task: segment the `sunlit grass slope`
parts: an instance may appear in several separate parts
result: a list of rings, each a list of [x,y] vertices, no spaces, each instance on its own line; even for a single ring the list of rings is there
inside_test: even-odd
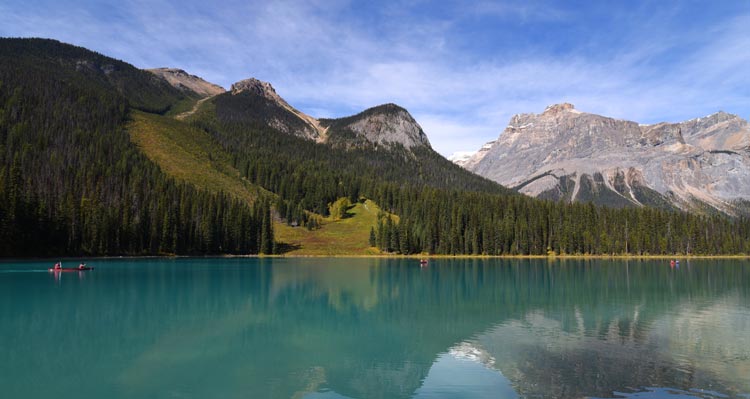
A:
[[[322,219],[322,227],[317,230],[309,231],[303,227],[292,227],[280,223],[275,225],[275,235],[278,242],[288,245],[292,249],[286,254],[295,255],[317,255],[321,256],[342,255],[369,255],[378,254],[379,250],[369,246],[369,235],[371,228],[377,224],[377,218],[380,208],[372,200],[368,200],[363,203],[358,202],[349,209],[349,216],[339,220],[333,220],[329,218]]]
[[[246,181],[231,164],[229,157],[213,140],[207,133],[182,121],[167,117],[138,111],[134,111],[127,127],[132,141],[168,175],[202,189],[214,192],[226,192],[251,203],[263,193],[273,197],[273,194]],[[368,200],[364,203],[356,203],[348,212],[348,217],[340,220],[325,217],[321,221],[321,228],[311,231],[303,227],[292,227],[280,222],[274,223],[275,237],[282,250],[292,250],[284,254],[299,255],[366,255],[379,254],[378,250],[369,246],[369,230],[377,224],[377,216],[380,209],[374,202]]]
[[[127,126],[131,139],[139,148],[167,174],[177,179],[191,184],[199,188],[215,192],[224,192],[252,203],[263,190],[242,179],[239,173],[232,165],[228,156],[212,139],[208,134],[186,123],[167,117],[135,111],[130,114],[132,119]]]

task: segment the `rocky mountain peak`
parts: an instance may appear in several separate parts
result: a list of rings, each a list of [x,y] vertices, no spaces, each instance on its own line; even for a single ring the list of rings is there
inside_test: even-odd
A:
[[[232,94],[238,94],[242,92],[247,92],[265,97],[269,99],[276,100],[281,99],[271,84],[254,78],[248,78],[250,79],[245,79],[232,84],[231,89]]]
[[[198,76],[190,74],[182,69],[174,68],[163,68],[148,69],[147,71],[152,73],[166,80],[171,85],[183,91],[191,91],[203,97],[208,97],[220,94],[226,91],[224,88],[218,85],[206,81]]]
[[[408,114],[408,111],[402,107],[396,104],[392,103],[383,104],[373,107],[372,107],[364,112],[374,113],[395,114],[400,113],[404,113]]]
[[[508,126],[489,150],[477,152],[470,160],[462,162],[464,167],[478,174],[527,194],[545,198],[572,201],[597,201],[602,204],[669,207],[675,207],[687,210],[712,208],[732,214],[736,211],[735,202],[750,201],[750,124],[736,115],[720,112],[679,123],[662,123],[646,125],[578,111],[570,104],[559,104],[548,107],[542,114],[520,114],[513,116]]]
[[[573,104],[567,103],[561,103],[559,104],[555,104],[549,106],[544,110],[543,115],[552,115],[557,114],[568,111],[572,111],[580,114],[575,108]]]
[[[277,94],[274,88],[270,83],[259,80],[255,78],[251,78],[235,82],[231,87],[231,94],[234,96],[241,94],[245,94],[262,99],[273,107],[283,110],[280,114],[273,115],[269,114],[261,117],[268,118],[267,123],[272,127],[283,132],[293,134],[305,138],[321,142],[325,141],[326,137],[327,128],[321,126],[318,120],[296,109],[286,102],[281,96]],[[260,109],[255,111],[261,114],[265,114],[267,110]]]
[[[323,121],[337,129],[348,130],[372,143],[383,145],[401,144],[408,149],[419,146],[431,148],[428,138],[420,126],[407,110],[395,104],[389,103],[370,108],[359,114],[345,118]]]

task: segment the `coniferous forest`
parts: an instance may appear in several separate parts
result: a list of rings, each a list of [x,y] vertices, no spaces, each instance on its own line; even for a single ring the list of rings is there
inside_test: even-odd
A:
[[[330,141],[318,143],[276,130],[244,110],[259,100],[249,95],[222,94],[206,102],[190,123],[208,134],[226,152],[241,176],[268,192],[250,204],[224,193],[207,191],[169,177],[132,144],[125,127],[133,110],[163,115],[182,102],[195,100],[189,93],[175,89],[160,78],[125,63],[80,48],[49,40],[0,39],[0,256],[271,253],[276,250],[273,221],[318,228],[316,215],[325,216],[340,197],[354,202],[371,199],[384,210],[372,230],[371,244],[388,253],[519,255],[538,254],[750,254],[750,221],[744,217],[731,218],[725,215],[699,215],[661,209],[596,207],[590,204],[569,204],[528,198],[459,168],[426,147],[379,146],[359,139],[342,124],[330,122]]]
[[[190,254],[271,252],[272,235],[268,202],[261,201],[252,207],[226,195],[203,192],[169,178],[131,143],[124,126],[131,108],[162,113],[186,95],[148,73],[121,62],[75,47],[48,40],[6,40],[0,40],[0,256],[87,255],[134,255],[167,253]]]

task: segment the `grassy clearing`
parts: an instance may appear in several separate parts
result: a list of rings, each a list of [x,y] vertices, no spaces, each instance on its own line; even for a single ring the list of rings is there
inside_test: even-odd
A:
[[[239,172],[232,165],[228,156],[212,139],[208,134],[185,123],[168,117],[134,111],[131,120],[127,126],[131,139],[139,148],[167,174],[177,179],[191,184],[199,188],[215,192],[225,192],[251,204],[263,190],[241,178]]]
[[[293,249],[284,255],[301,256],[307,255],[316,256],[359,255],[377,255],[381,252],[377,249],[369,246],[369,235],[371,228],[377,225],[377,216],[380,210],[377,204],[368,199],[363,203],[357,202],[348,212],[349,216],[343,219],[337,220],[326,218],[322,220],[321,229],[310,231],[303,227],[290,227],[283,223],[274,224],[276,240],[292,248]]]

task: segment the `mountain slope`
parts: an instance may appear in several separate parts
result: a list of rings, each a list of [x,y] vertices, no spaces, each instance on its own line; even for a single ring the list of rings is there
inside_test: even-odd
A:
[[[266,248],[273,239],[262,222],[270,220],[268,203],[250,206],[223,193],[212,193],[176,181],[165,174],[132,143],[126,131],[126,123],[136,109],[162,113],[187,97],[162,79],[130,65],[81,48],[50,40],[34,39],[0,39],[0,205],[0,256],[123,255],[161,254],[256,253]]]
[[[1,39],[0,44],[0,54],[6,67],[21,75],[32,70],[47,73],[47,77],[57,82],[72,82],[99,89],[114,90],[123,96],[131,107],[151,112],[164,113],[173,105],[189,96],[173,87],[163,79],[148,72],[136,68],[129,64],[80,47],[64,44],[54,40],[44,39]]]
[[[201,97],[208,97],[223,93],[225,89],[218,85],[208,82],[197,76],[192,75],[181,69],[175,68],[156,68],[146,70],[166,80],[172,86],[184,92],[197,95]]]
[[[254,203],[263,191],[240,178],[239,173],[232,165],[228,156],[205,132],[175,120],[157,115],[135,111],[131,115],[131,119],[126,127],[134,144],[151,160],[158,165],[168,175],[202,189],[217,193],[224,192],[250,204]]]
[[[739,211],[741,201],[750,199],[750,131],[747,122],[736,116],[720,112],[709,116],[681,123],[646,125],[580,112],[568,103],[548,107],[542,114],[522,114],[514,116],[505,130],[488,150],[478,152],[464,165],[470,170],[532,196],[565,201],[588,201],[609,206],[650,206],[700,211],[708,209],[734,214]]]
[[[326,138],[326,129],[321,126],[317,120],[295,109],[276,93],[274,88],[268,83],[251,78],[233,84],[229,94],[221,96],[216,100],[217,110],[223,119],[238,123],[251,124],[260,127],[270,127],[281,132],[320,142]]]
[[[206,132],[181,121],[158,115],[134,111],[127,126],[132,141],[167,175],[206,191],[216,193],[226,193],[249,204],[253,204],[260,200],[278,201],[278,196],[251,183],[247,179],[240,176],[240,172],[232,166],[231,156],[215,143]],[[371,229],[377,226],[377,216],[381,210],[372,200],[361,203],[356,203],[347,213],[347,217],[339,220],[331,217],[324,218],[318,215],[305,215],[316,219],[316,227],[312,229],[292,226],[277,219],[272,225],[279,252],[294,255],[370,255],[379,253],[367,243]],[[294,219],[291,212],[288,219]],[[299,220],[307,220],[300,215]],[[305,214],[300,208],[299,214]],[[287,218],[287,211],[282,214]]]
[[[405,109],[392,104],[374,107],[347,118],[317,120],[294,109],[276,93],[270,84],[252,78],[233,84],[233,91],[215,96],[205,108],[210,110],[194,120],[207,129],[228,152],[237,153],[240,147],[252,152],[262,151],[255,158],[269,159],[288,157],[284,164],[321,162],[329,169],[358,178],[365,178],[396,183],[406,183],[450,189],[506,193],[511,192],[498,184],[468,172],[446,160],[432,149],[422,129]],[[287,166],[278,164],[272,168],[287,171]],[[277,149],[265,151],[271,145]]]

